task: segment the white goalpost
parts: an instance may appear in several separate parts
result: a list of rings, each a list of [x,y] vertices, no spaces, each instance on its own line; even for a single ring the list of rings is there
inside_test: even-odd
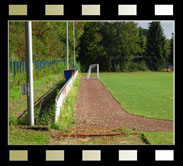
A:
[[[89,66],[88,73],[86,80],[87,78],[87,80],[91,79],[95,79],[93,78],[91,78],[91,73],[92,69],[98,68],[97,69],[97,73],[96,71],[97,78],[95,78],[99,80],[99,64],[92,64]]]

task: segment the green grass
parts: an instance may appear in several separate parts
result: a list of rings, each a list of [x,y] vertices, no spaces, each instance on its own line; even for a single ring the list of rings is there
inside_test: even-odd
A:
[[[52,85],[59,82],[60,81],[64,79],[63,73],[59,73],[55,74],[51,74],[41,78],[38,80],[34,80],[34,91],[36,91],[40,89],[41,87],[41,89],[44,88],[44,85],[49,83],[50,81],[52,84]],[[10,104],[12,104],[10,103],[18,100],[22,100],[20,99],[24,97],[23,95],[22,97],[22,92],[21,85],[17,86],[11,87],[9,89],[9,100]]]
[[[37,131],[25,129],[20,129],[13,126],[9,126],[9,145],[37,145],[37,144],[41,145],[45,145],[49,143],[49,141],[51,134],[49,132],[43,131]]]
[[[34,99],[35,99],[46,92],[47,91],[52,87],[61,81],[64,81],[64,78],[63,73],[60,73],[56,74],[51,74],[34,81]],[[10,105],[15,105],[15,103],[25,100],[26,96],[23,96],[22,93],[21,86],[17,86],[9,88],[9,105],[12,106]]]
[[[173,120],[173,73],[163,72],[135,72],[133,73],[100,73],[100,80],[104,85],[112,94],[121,105],[126,111],[133,114],[151,118],[169,120]]]
[[[81,75],[79,73],[76,79],[75,79],[72,87],[68,94],[64,103],[64,105],[61,109],[61,113],[57,123],[54,125],[50,127],[57,129],[58,129],[62,131],[67,131],[69,128],[74,122],[74,107],[77,100],[78,93],[80,84]]]
[[[144,132],[145,138],[153,145],[170,145],[174,144],[173,139],[173,132]]]
[[[26,96],[21,96],[21,88],[17,86],[14,87],[11,87],[9,90],[9,140],[9,144],[46,144],[49,142],[50,134],[49,132],[44,132],[36,131],[25,129],[20,129],[15,126],[21,122],[17,119],[18,115],[21,115],[22,111],[27,109]],[[42,95],[46,92],[52,87],[64,80],[63,73],[59,73],[55,74],[51,74],[34,81],[34,100],[36,100]],[[44,108],[44,112],[41,117],[40,119],[36,118],[38,115],[40,111],[35,108],[35,113],[36,123],[39,119],[39,123],[47,124],[54,116],[54,109],[50,106],[48,109],[48,106]],[[53,97],[54,102],[50,101],[46,103],[48,104],[46,105],[52,105],[49,103],[54,103],[55,105],[55,101]],[[26,120],[27,114],[26,114],[24,119]],[[23,102],[22,104],[20,103]]]

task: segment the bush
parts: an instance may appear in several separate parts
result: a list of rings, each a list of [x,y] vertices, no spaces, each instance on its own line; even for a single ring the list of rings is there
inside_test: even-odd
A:
[[[138,71],[138,64],[133,62],[130,62],[128,67],[130,68],[128,69],[131,73],[132,72]]]
[[[145,71],[149,70],[147,64],[146,65],[145,61],[140,61],[142,62],[138,63],[138,70],[141,71]]]
[[[116,69],[115,67],[116,72],[121,72],[121,68],[120,64],[116,65]]]
[[[12,114],[9,114],[9,125],[14,125],[18,124],[18,120],[16,116]]]
[[[81,66],[79,62],[76,62],[76,69],[79,71],[81,71]]]
[[[122,71],[125,72],[130,72],[141,71],[145,71],[149,70],[145,62],[146,61],[142,61],[140,62],[127,62],[122,65]]]
[[[133,66],[132,65],[131,63],[133,62],[123,62],[122,64],[122,68],[120,69],[124,72],[127,72],[131,70],[129,69]]]

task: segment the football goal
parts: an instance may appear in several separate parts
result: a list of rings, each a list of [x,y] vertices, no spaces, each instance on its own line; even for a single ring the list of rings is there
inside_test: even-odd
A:
[[[99,64],[91,64],[89,67],[88,71],[87,80],[92,79],[98,79],[99,81]],[[94,74],[95,73],[96,73],[96,77],[93,76],[93,73],[92,76],[91,75],[92,70]]]

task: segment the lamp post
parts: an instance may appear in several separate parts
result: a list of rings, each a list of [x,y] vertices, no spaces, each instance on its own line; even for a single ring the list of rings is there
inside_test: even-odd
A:
[[[76,60],[75,57],[75,29],[74,20],[73,22],[73,47],[74,51],[73,49],[74,53],[74,69],[76,67],[75,60]]]
[[[28,106],[27,104],[29,116],[29,124],[30,126],[34,126],[34,100],[33,83],[33,72],[32,49],[32,25],[31,21],[27,21],[29,22],[26,22],[25,26],[26,32],[26,48],[27,64],[27,78],[26,76],[27,80],[27,100]]]
[[[68,35],[68,20],[66,23],[66,43],[67,47],[66,45],[67,49],[67,70],[69,70],[69,48]]]

